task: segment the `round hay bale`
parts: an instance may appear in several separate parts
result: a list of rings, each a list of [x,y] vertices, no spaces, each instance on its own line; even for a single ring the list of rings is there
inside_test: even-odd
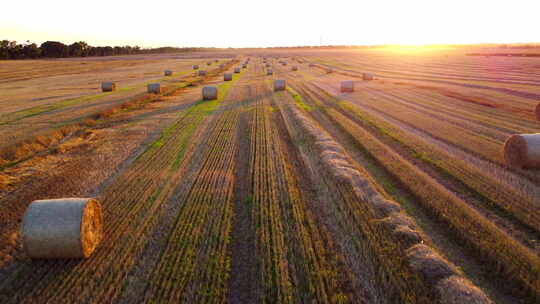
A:
[[[94,251],[102,239],[102,215],[100,203],[96,200],[91,198],[64,198],[62,199],[38,200],[32,202],[27,209],[22,220],[22,241],[25,252],[31,258],[88,258]]]
[[[232,75],[231,73],[224,73],[224,81],[232,81],[233,76]]]
[[[112,82],[102,82],[101,86],[102,92],[110,92],[116,90],[116,83]]]
[[[152,83],[147,85],[147,91],[148,93],[159,94],[161,93],[161,88],[160,83]]]
[[[540,133],[535,134],[515,134],[509,137],[504,144],[503,153],[506,164],[511,167],[524,169],[529,168],[540,168]]]
[[[464,303],[475,304],[484,304],[493,303],[485,294],[484,292],[462,277],[454,275],[440,281],[436,287],[440,297],[441,303],[446,304],[460,304]]]
[[[237,66],[234,70],[234,73],[240,73],[241,71],[242,70],[238,67]]]
[[[282,79],[278,79],[274,81],[274,91],[281,91],[285,90],[286,86],[286,81]]]
[[[292,66],[291,70],[293,71],[297,71],[298,69],[298,67],[296,66]]]
[[[247,68],[247,64],[243,64],[242,67],[242,68],[246,69],[244,68]]]
[[[198,73],[199,76],[205,76],[206,75],[206,71],[204,70],[199,70]]]
[[[199,65],[194,65],[191,67],[195,70],[199,69]]]
[[[540,121],[540,102],[535,108],[535,113],[536,119]]]
[[[273,70],[272,69],[268,69],[267,71],[267,75],[273,75]]]
[[[164,72],[164,76],[172,76],[173,73],[172,70],[165,70]]]
[[[363,73],[363,80],[372,80],[374,79],[374,75],[370,73]]]
[[[342,81],[341,84],[341,92],[354,92],[354,82],[350,80],[346,80],[348,81]]]
[[[218,92],[217,87],[213,86],[205,86],[202,91],[203,99],[204,100],[213,100],[217,99],[218,95]]]

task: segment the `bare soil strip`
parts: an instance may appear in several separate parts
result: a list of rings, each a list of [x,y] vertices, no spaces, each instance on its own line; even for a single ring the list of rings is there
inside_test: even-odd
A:
[[[251,147],[249,140],[251,138],[253,130],[253,109],[248,109],[240,114],[239,122],[237,132],[237,136],[239,140],[238,150],[235,161],[237,165],[235,175],[234,204],[234,215],[231,239],[231,248],[232,264],[228,300],[229,303],[259,303],[260,289],[256,273],[258,269],[256,258],[255,233],[252,216],[252,191],[251,178],[249,175],[250,155],[252,154]]]

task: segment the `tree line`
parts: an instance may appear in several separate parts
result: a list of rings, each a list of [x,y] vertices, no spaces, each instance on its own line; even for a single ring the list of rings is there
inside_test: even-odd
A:
[[[213,48],[203,48],[193,47],[179,48],[171,47],[149,48],[142,48],[138,46],[101,46],[95,47],[90,45],[83,41],[75,42],[69,45],[56,41],[46,41],[39,46],[35,43],[28,41],[24,43],[19,43],[15,41],[3,40],[0,43],[0,60],[13,59],[27,59],[50,58],[84,57],[99,56],[110,56],[119,55],[142,54],[168,53],[177,52],[189,52],[194,51],[217,50]]]

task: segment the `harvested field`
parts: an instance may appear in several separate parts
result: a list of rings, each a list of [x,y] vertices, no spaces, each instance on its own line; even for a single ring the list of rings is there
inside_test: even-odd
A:
[[[540,58],[515,56],[468,56],[476,51],[455,49],[403,54],[385,50],[249,50],[240,51],[67,60],[9,61],[0,68],[0,303],[496,303],[537,303],[540,299],[540,175],[536,163],[535,140],[520,140],[517,147],[504,147],[511,135],[540,133],[535,111],[540,97]],[[103,214],[102,241],[87,260],[34,260],[27,256],[21,243],[20,222],[27,207],[34,200],[93,196],[100,201]],[[101,92],[102,81],[116,81],[116,91]],[[162,93],[146,94],[148,83],[161,83]],[[216,87],[217,97],[202,98],[203,87]],[[193,66],[207,66],[206,75],[201,75]],[[284,58],[299,68],[276,64]],[[173,76],[163,77],[164,69],[174,70]],[[374,75],[373,80],[365,81],[365,73]]]

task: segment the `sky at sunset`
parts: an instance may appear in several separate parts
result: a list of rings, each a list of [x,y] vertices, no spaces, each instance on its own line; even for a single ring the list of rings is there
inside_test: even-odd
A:
[[[3,2],[0,22],[0,39],[16,40],[20,42],[28,40],[39,43],[49,40],[61,41],[68,44],[82,40],[92,45],[138,45],[146,47],[172,46],[237,47],[316,45],[329,45],[418,44],[500,43],[540,42],[540,0],[490,1],[486,0],[422,1],[379,0],[375,1],[292,1],[277,0],[271,1],[236,0],[226,1],[141,1],[105,0],[83,1],[54,0],[44,1],[28,0]]]

